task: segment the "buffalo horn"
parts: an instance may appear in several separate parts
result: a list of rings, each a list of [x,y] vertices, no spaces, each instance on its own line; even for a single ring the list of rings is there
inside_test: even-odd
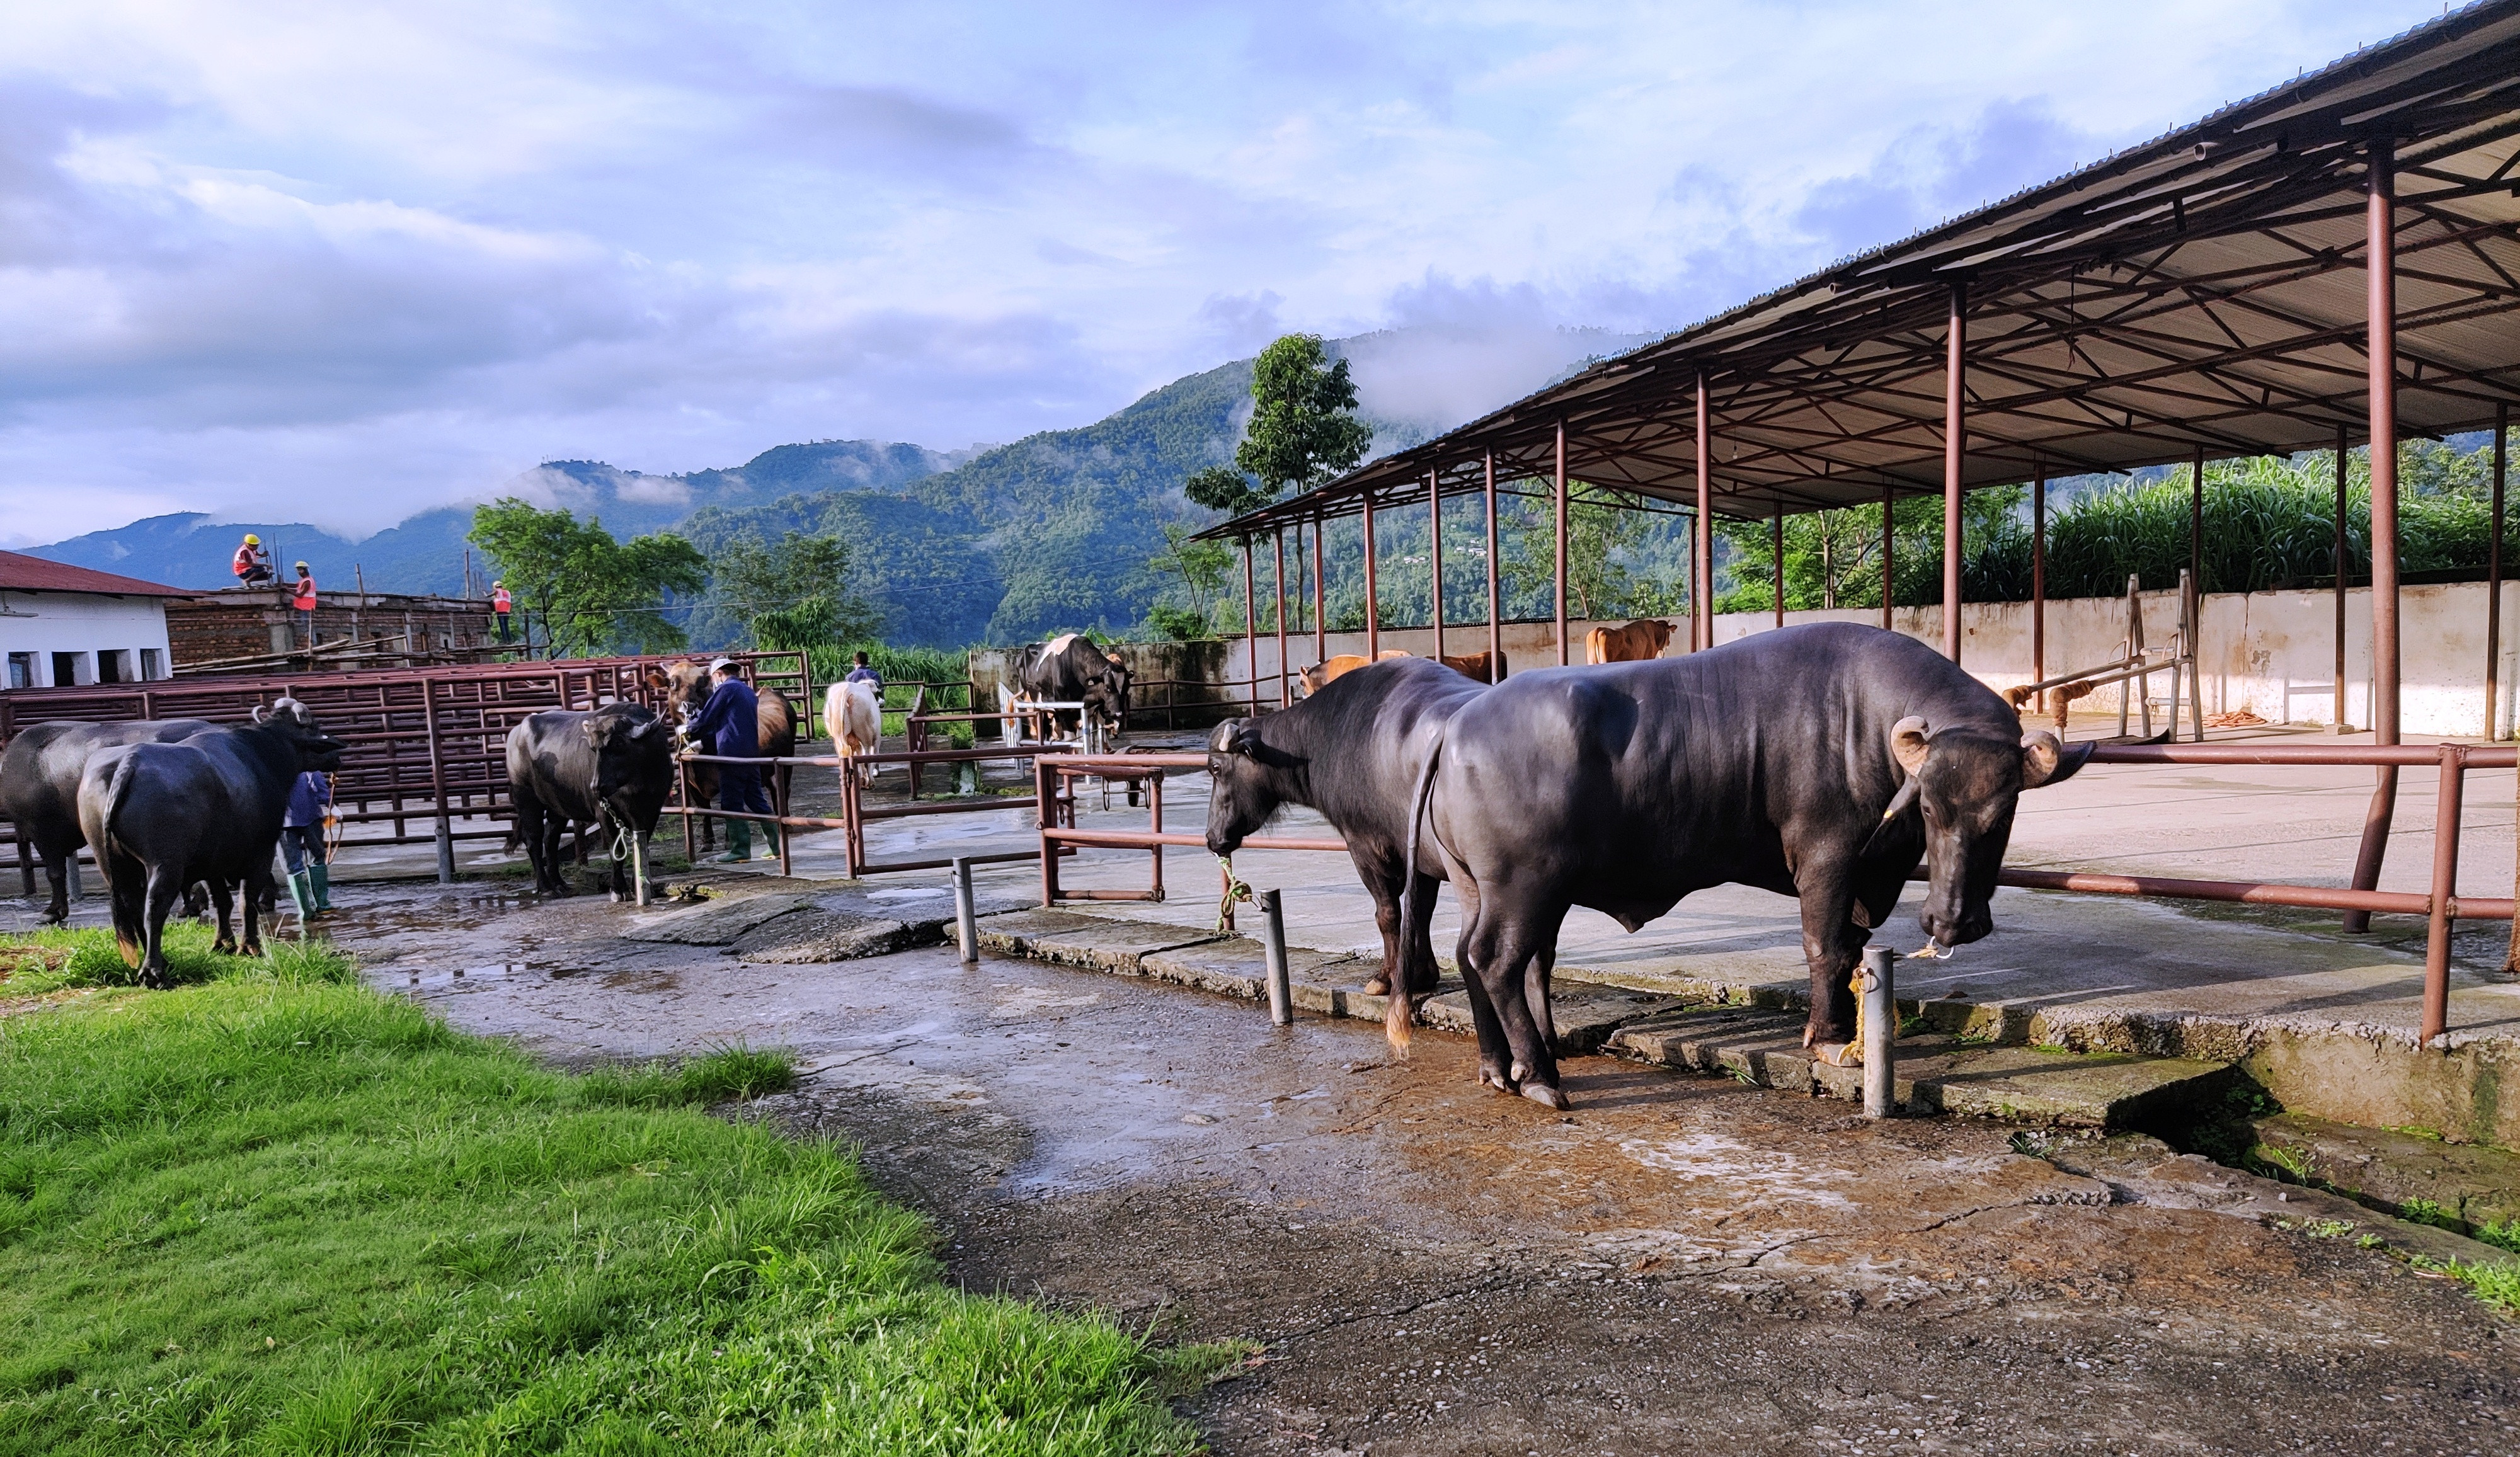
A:
[[[1928,751],[1928,728],[1925,720],[1915,715],[1900,719],[1892,728],[1889,736],[1894,757],[1906,773],[1912,777],[1924,765]]]
[[[2020,742],[2023,759],[2023,789],[2036,789],[2058,777],[2058,771],[2064,756],[2064,746],[2054,733],[2046,729],[2033,729],[2024,733]]]

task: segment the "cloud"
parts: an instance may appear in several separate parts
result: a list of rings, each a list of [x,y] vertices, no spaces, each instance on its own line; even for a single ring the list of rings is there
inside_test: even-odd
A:
[[[540,461],[604,459],[656,475],[735,463],[787,440],[874,437],[950,446],[1089,421],[1171,378],[1249,352],[1282,330],[1347,335],[1370,406],[1431,428],[1498,404],[1626,335],[1659,332],[2179,122],[2431,15],[2423,0],[2330,8],[2304,0],[2126,0],[2104,12],[1948,0],[1893,8],[1837,0],[1570,10],[1514,0],[1247,8],[1088,0],[1071,7],[709,9],[562,0],[460,0],[415,9],[95,2],[18,10],[0,59],[0,523],[22,544],[187,508],[369,531],[428,506],[478,498]]]

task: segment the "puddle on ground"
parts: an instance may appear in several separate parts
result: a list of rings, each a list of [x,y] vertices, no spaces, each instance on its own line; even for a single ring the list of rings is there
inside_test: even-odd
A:
[[[941,888],[899,888],[866,892],[866,900],[878,903],[893,903],[945,897],[949,892]]]

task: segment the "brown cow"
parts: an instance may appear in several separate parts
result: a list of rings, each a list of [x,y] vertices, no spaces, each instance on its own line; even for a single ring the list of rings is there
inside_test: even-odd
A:
[[[1297,673],[1302,691],[1301,696],[1309,696],[1339,677],[1368,665],[1369,659],[1360,654],[1343,654],[1330,657]],[[1408,653],[1395,649],[1380,652],[1380,660],[1408,657]]]
[[[691,718],[707,701],[712,688],[706,664],[693,660],[664,666],[651,665],[646,674],[647,686],[662,695],[662,718],[677,725]],[[794,756],[798,727],[794,708],[778,688],[757,685],[757,743],[760,754],[770,759]],[[716,767],[703,762],[689,765],[697,805],[715,804],[718,788]],[[771,788],[774,808],[785,813],[793,771],[789,766],[767,767],[765,783]],[[699,820],[702,850],[714,849],[714,820],[703,816]]]
[[[1470,655],[1442,655],[1440,661],[1446,666],[1479,683],[1501,682],[1507,675],[1507,661],[1502,651],[1496,652],[1493,678],[1490,672],[1490,655],[1486,650]]]
[[[1640,619],[1615,628],[1598,627],[1587,633],[1585,662],[1589,664],[1649,660],[1659,657],[1674,636],[1674,624],[1662,619]]]

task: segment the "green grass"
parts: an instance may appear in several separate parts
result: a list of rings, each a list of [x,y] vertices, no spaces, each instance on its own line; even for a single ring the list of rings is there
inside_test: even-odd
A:
[[[2457,1280],[2480,1299],[2506,1311],[2520,1313],[2520,1261],[2506,1261],[2493,1264],[2416,1260],[2417,1267]]]
[[[940,1283],[927,1226],[871,1192],[845,1150],[708,1116],[705,1104],[786,1085],[784,1059],[739,1047],[670,1064],[562,1075],[356,984],[349,962],[318,944],[270,965],[184,952],[193,984],[163,993],[107,991],[0,1021],[0,1453],[768,1452],[1136,1453],[1194,1450],[1195,1437],[1159,1400],[1238,1353],[1214,1347],[1161,1354],[1105,1321],[955,1294]],[[36,977],[117,979],[111,940],[93,932],[0,942],[0,953],[60,962]]]
[[[2511,1252],[2520,1253],[2520,1217],[2492,1221],[2476,1226],[2472,1231],[2472,1236],[2481,1242]]]

